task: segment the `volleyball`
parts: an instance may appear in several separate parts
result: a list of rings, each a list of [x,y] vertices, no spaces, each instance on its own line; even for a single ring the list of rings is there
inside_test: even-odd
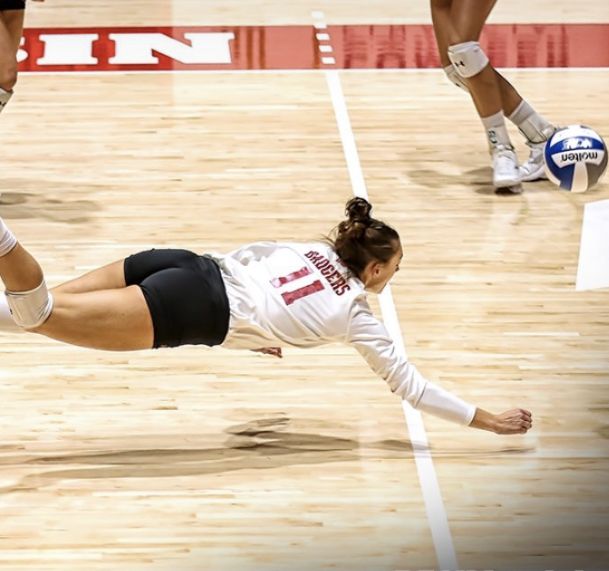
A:
[[[606,146],[601,136],[592,129],[582,125],[572,125],[558,129],[547,142],[544,152],[545,165],[548,178],[562,189],[573,192],[584,192],[596,184],[606,170],[608,160]]]

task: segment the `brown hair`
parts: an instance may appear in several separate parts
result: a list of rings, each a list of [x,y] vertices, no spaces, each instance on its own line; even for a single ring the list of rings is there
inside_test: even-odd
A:
[[[334,249],[343,262],[358,278],[370,261],[388,262],[398,249],[400,241],[398,232],[385,223],[370,216],[372,205],[365,199],[357,197],[346,202],[345,212],[347,219],[341,222],[334,230],[330,239]]]

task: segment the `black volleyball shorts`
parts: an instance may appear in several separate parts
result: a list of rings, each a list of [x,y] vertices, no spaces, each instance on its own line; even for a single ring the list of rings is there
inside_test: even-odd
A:
[[[25,9],[25,0],[0,0],[0,11],[11,10],[21,10]]]
[[[222,343],[228,332],[230,313],[229,303],[221,273],[217,263],[207,256],[200,256],[190,251],[178,249],[153,249],[129,256],[124,262],[125,281],[127,285],[137,285],[141,288],[150,311],[154,328],[154,347],[174,347],[187,344],[214,346]]]

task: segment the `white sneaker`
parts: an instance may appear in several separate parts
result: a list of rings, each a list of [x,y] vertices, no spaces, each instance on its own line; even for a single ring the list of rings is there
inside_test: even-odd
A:
[[[498,145],[494,147],[492,154],[493,164],[493,186],[497,189],[506,189],[509,187],[516,187],[520,185],[521,179],[517,157],[512,146],[506,145]]]
[[[543,134],[547,137],[544,141],[537,143],[529,142],[525,143],[531,148],[528,160],[520,166],[520,172],[522,181],[532,181],[544,179],[547,179],[544,164],[544,152],[547,141],[554,133],[556,129],[553,127]]]

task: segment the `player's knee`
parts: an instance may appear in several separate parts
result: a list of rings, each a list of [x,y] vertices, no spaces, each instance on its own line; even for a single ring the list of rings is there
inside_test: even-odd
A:
[[[466,80],[459,75],[452,64],[451,64],[443,68],[447,78],[452,84],[462,89],[467,92],[469,92],[469,89],[466,83]]]
[[[449,46],[447,54],[457,74],[463,78],[470,78],[480,73],[489,63],[489,59],[477,41],[465,41],[467,42],[456,43]]]
[[[13,320],[18,326],[28,330],[35,330],[43,324],[47,320],[51,313],[53,308],[53,297],[48,291],[46,284],[43,280],[39,286],[29,291],[14,292],[6,291],[7,302],[11,312]]]
[[[16,84],[17,80],[17,68],[16,64],[9,64],[11,65],[0,66],[0,87],[5,91],[9,92],[13,89]]]

